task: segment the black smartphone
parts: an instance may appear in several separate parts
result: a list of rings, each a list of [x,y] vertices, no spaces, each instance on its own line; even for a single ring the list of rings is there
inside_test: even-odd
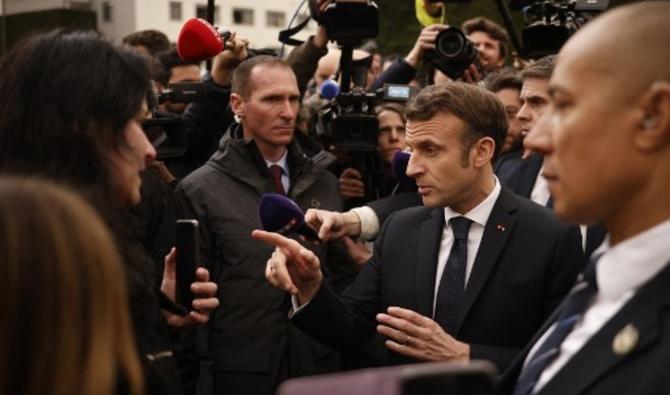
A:
[[[199,263],[198,252],[198,244],[199,240],[198,225],[198,221],[193,219],[181,219],[176,221],[175,232],[176,262],[176,299],[177,303],[185,308],[187,312],[192,310],[192,303],[194,295],[190,288],[192,283],[195,282],[195,273]]]

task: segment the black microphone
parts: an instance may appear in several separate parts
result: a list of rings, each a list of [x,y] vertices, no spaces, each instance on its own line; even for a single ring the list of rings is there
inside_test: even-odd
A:
[[[265,193],[261,198],[258,208],[259,218],[264,230],[279,233],[283,235],[298,234],[303,236],[312,241],[319,241],[317,233],[305,223],[304,213],[298,205],[290,199],[283,195],[271,193]]]

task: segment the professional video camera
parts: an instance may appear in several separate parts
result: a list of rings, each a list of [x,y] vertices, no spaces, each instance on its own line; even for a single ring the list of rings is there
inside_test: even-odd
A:
[[[145,133],[157,152],[157,159],[162,160],[180,157],[186,153],[187,145],[187,140],[186,131],[181,117],[176,115],[161,113],[154,111],[152,118],[143,122],[142,126]],[[159,104],[167,102],[178,103],[189,103],[202,100],[204,96],[204,90],[201,83],[181,83],[170,85],[159,93],[156,93],[155,101]]]
[[[607,7],[609,0],[511,0],[510,5],[512,9],[520,10],[524,13],[526,25],[522,31],[522,36],[524,55],[529,58],[538,58],[548,55],[557,53],[570,36],[580,27],[593,18],[597,12],[604,11]]]
[[[376,4],[369,0],[338,0],[328,5],[321,13],[317,0],[310,0],[309,5],[312,18],[325,26],[329,40],[335,41],[341,48],[339,73],[341,89],[330,90],[330,94],[325,94],[322,87],[322,96],[333,101],[323,109],[318,129],[322,132],[320,139],[328,146],[332,146],[339,157],[346,160],[347,166],[357,169],[363,177],[365,188],[365,198],[347,203],[355,205],[379,198],[380,192],[379,180],[375,177],[379,168],[377,142],[379,126],[374,109],[381,100],[406,101],[409,96],[409,87],[400,85],[388,85],[376,92],[367,92],[364,87],[367,71],[370,66],[371,57],[353,61],[353,49],[361,44],[362,40],[376,37],[378,30],[378,9]]]
[[[548,55],[557,53],[566,40],[581,26],[593,18],[596,14],[605,10],[609,4],[609,0],[508,0],[510,9],[523,12],[525,20],[525,25],[522,31],[522,41],[519,40],[519,36],[513,23],[510,11],[504,0],[495,0],[497,6],[514,47],[519,55],[524,58],[536,59]],[[466,3],[471,0],[428,0],[433,3]]]

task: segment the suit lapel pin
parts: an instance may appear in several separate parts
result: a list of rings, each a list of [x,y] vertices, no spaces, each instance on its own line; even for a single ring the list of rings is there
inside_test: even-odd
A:
[[[629,353],[634,349],[638,342],[639,338],[639,333],[637,329],[632,324],[628,324],[622,329],[618,332],[613,341],[612,345],[612,349],[614,353],[620,356],[625,355]]]
[[[496,229],[500,231],[505,232],[506,230],[506,226],[501,224],[497,224],[499,225],[496,225]]]
[[[319,209],[321,204],[317,199],[311,199],[310,203],[311,207],[312,208]]]

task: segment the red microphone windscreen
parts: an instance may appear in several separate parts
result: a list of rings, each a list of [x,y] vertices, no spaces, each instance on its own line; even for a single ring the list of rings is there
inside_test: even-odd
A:
[[[179,34],[177,42],[177,51],[179,55],[183,60],[194,61],[200,61],[212,58],[221,52],[224,48],[224,41],[214,27],[204,20],[199,18],[191,18],[183,26]]]

